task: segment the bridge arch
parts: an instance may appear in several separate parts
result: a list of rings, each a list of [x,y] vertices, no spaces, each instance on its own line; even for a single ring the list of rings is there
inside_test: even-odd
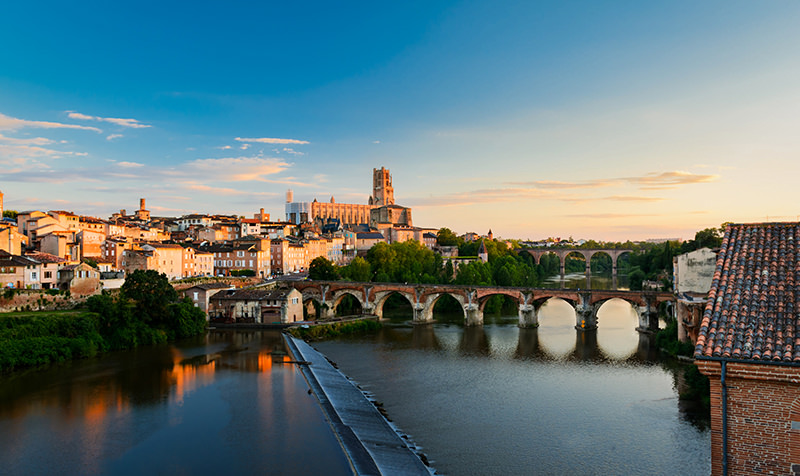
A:
[[[331,299],[330,306],[332,313],[335,315],[339,306],[346,298],[346,296],[351,296],[359,304],[361,311],[360,313],[363,313],[367,306],[363,298],[363,293],[355,289],[340,289],[334,293]]]
[[[380,318],[384,318],[384,306],[389,299],[393,296],[400,296],[406,300],[410,306],[412,313],[412,320],[415,320],[416,310],[416,298],[413,294],[396,290],[391,290],[387,291],[375,292],[373,313]]]
[[[434,309],[436,304],[442,297],[447,296],[453,299],[459,304],[462,311],[465,324],[467,321],[467,313],[468,301],[464,296],[457,293],[447,292],[431,292],[424,296],[423,307],[422,311],[419,315],[418,322],[430,323],[434,322]]]

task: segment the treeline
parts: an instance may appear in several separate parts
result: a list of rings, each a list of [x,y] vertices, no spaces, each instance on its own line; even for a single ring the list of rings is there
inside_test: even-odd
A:
[[[512,241],[512,248],[502,241],[488,240],[466,242],[447,228],[441,228],[437,235],[438,245],[457,247],[459,259],[444,258],[416,241],[388,244],[379,242],[369,250],[365,258],[356,257],[347,266],[337,266],[322,256],[310,262],[309,278],[319,280],[346,280],[360,282],[387,282],[538,287],[548,278],[560,274],[559,258],[554,254],[545,254],[536,265],[533,256]],[[641,289],[645,280],[661,282],[664,289],[671,289],[674,256],[704,247],[719,248],[724,226],[720,228],[710,228],[697,232],[695,239],[679,243],[671,240],[661,244],[639,243],[610,243],[589,241],[573,249],[630,249],[634,252],[623,255],[617,263],[619,275],[628,275],[631,290]],[[613,265],[610,255],[596,254],[590,262],[592,274],[598,276],[611,275]],[[583,273],[587,264],[582,256],[570,255],[565,260],[565,273]],[[481,242],[485,247],[489,262],[477,260]]]
[[[518,286],[536,287],[543,278],[542,274],[532,262],[532,257],[518,254],[501,242],[484,241],[490,260],[485,263],[477,259],[469,261],[444,258],[416,241],[389,244],[379,242],[369,250],[365,258],[356,257],[347,266],[338,266],[323,257],[314,258],[309,267],[309,278],[319,280],[336,280],[341,279],[360,282],[394,282],[407,283]]]
[[[206,330],[206,316],[187,299],[182,300],[164,275],[151,270],[134,272],[128,276],[117,297],[105,294],[90,297],[87,301],[87,310],[68,312],[17,313],[0,314],[0,371],[5,372],[21,368],[93,356],[100,352],[133,348],[142,345],[157,344],[200,334]]]

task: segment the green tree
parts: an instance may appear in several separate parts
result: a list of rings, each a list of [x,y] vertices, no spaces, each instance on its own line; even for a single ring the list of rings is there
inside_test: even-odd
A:
[[[10,218],[16,220],[18,215],[18,212],[14,210],[3,210],[2,217],[5,218]]]
[[[370,265],[364,258],[356,256],[347,266],[342,268],[342,275],[347,279],[358,282],[366,282],[371,281],[372,274],[371,272]]]
[[[168,304],[178,301],[178,294],[169,282],[165,274],[152,270],[137,270],[127,276],[121,288],[121,297],[132,300],[135,304],[136,312],[140,314],[145,323],[149,323],[157,327],[163,324],[168,319]]]
[[[445,227],[440,229],[437,233],[437,244],[441,246],[459,246],[459,239],[457,235],[453,231]]]
[[[319,256],[312,261],[309,266],[309,278],[315,280],[326,280],[330,281],[338,279],[338,273],[335,265],[329,260],[323,256]]]

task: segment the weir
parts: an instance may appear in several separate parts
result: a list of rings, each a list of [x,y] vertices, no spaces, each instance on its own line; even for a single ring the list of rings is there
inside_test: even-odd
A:
[[[340,372],[331,365],[326,358],[303,341],[284,334],[284,339],[295,360],[304,362],[300,367],[311,388],[320,402],[321,406],[345,451],[357,475],[389,475],[396,474],[430,476],[433,472],[406,443],[361,391]]]

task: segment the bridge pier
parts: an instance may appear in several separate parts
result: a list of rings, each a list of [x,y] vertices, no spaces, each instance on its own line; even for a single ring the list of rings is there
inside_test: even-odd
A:
[[[576,315],[576,324],[575,328],[582,331],[587,330],[595,330],[597,327],[597,321],[596,310],[591,303],[591,292],[578,292],[579,301],[575,309]]]
[[[523,328],[538,328],[539,324],[538,319],[538,312],[534,305],[530,304],[520,304],[518,314],[519,318],[518,327]]]
[[[335,308],[330,306],[325,302],[323,302],[319,309],[320,315],[318,318],[320,320],[329,320],[335,318]]]
[[[652,333],[658,331],[658,312],[654,296],[645,295],[645,305],[639,306],[638,310],[639,322],[639,327],[637,327],[637,331],[647,333]]]
[[[483,312],[478,304],[471,303],[464,306],[465,316],[465,326],[479,326],[483,325],[483,319],[484,317]]]
[[[434,306],[427,307],[420,303],[416,303],[413,307],[413,317],[412,324],[416,325],[421,324],[432,324],[434,321],[432,313],[432,307]]]

